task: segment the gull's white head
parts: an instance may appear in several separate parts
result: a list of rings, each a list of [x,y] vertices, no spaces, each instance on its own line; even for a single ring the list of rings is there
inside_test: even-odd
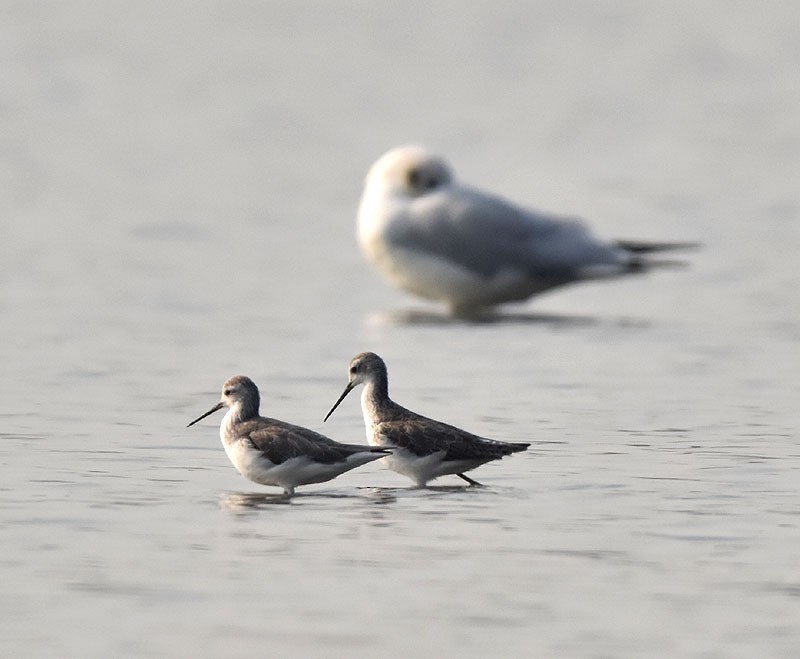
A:
[[[417,197],[450,184],[453,180],[452,171],[445,160],[420,146],[410,145],[395,148],[382,155],[370,168],[366,180],[365,192],[377,192],[381,194],[400,195],[407,197]]]

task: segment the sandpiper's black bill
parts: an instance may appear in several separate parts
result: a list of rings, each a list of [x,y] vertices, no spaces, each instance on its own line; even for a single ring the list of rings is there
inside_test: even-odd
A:
[[[189,427],[215,412],[224,407],[224,402],[220,402],[208,411],[189,423],[186,427]]]
[[[353,383],[348,383],[345,389],[339,398],[324,418],[323,422],[327,421],[327,420],[342,401],[347,395],[354,387]]]

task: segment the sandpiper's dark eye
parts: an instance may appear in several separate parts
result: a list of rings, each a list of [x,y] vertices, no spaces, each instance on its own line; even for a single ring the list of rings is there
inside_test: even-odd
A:
[[[354,374],[358,372],[358,365],[354,365],[350,367],[349,372],[350,374]]]
[[[223,393],[224,393],[225,396],[229,396],[232,392],[232,390],[230,389],[225,389]]]

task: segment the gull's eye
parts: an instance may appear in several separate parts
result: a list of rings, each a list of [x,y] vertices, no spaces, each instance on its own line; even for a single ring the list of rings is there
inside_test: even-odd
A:
[[[408,184],[410,188],[416,191],[421,192],[437,188],[440,184],[441,180],[438,172],[420,167],[416,167],[409,170],[407,177]]]
[[[439,183],[439,179],[435,176],[430,176],[427,180],[423,181],[422,187],[425,189],[430,190],[438,187]]]

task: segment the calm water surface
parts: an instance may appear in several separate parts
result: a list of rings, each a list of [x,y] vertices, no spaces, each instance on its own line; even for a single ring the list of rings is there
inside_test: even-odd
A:
[[[411,10],[406,4],[176,3],[153,5],[19,2],[0,8],[2,227],[0,354],[4,368],[0,433],[0,630],[6,657],[319,656],[796,657],[800,651],[800,456],[797,421],[800,309],[796,270],[799,238],[800,62],[794,3],[679,3],[661,11],[623,3],[493,3],[466,11],[459,2]],[[436,309],[387,287],[360,257],[354,241],[355,210],[365,170],[386,148],[411,141],[429,144],[449,156],[459,176],[530,205],[588,217],[605,236],[699,240],[706,245],[687,270],[564,290],[507,310],[496,322],[473,325],[448,321]],[[497,439],[532,442],[530,450],[474,472],[487,488],[466,490],[454,476],[417,491],[404,478],[372,463],[284,502],[236,474],[218,443],[216,416],[188,430],[183,426],[217,401],[222,381],[239,372],[260,385],[264,412],[351,442],[364,439],[358,402],[349,398],[323,427],[322,418],[345,384],[348,360],[363,349],[385,356],[394,398],[413,409]]]

